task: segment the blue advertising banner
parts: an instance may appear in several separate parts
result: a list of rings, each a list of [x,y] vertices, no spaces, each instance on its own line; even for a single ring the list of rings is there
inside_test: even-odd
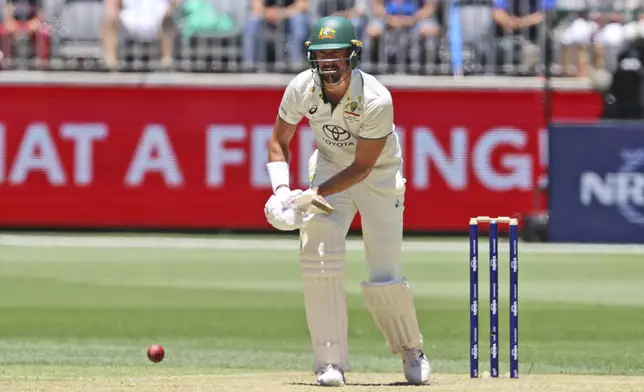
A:
[[[644,122],[602,122],[594,124],[552,124],[549,128],[549,213],[548,240],[558,242],[631,243],[644,243]]]

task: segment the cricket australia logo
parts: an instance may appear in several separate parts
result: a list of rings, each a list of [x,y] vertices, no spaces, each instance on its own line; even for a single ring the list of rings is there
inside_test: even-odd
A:
[[[474,316],[478,315],[478,305],[477,301],[473,301],[472,305],[471,306],[471,314]]]
[[[347,101],[348,101],[344,106],[344,114],[343,116],[345,121],[352,124],[356,124],[360,121],[362,109],[362,97],[359,96],[354,98],[349,97]]]
[[[513,316],[517,316],[518,314],[518,305],[516,301],[513,301],[511,305],[511,313]]]
[[[335,125],[323,125],[322,129],[324,136],[324,140],[327,145],[339,147],[353,146],[356,144],[351,140],[351,134],[346,130],[339,126]]]
[[[517,360],[518,358],[518,347],[515,345],[514,345],[511,350],[511,355],[514,360]]]
[[[336,31],[328,26],[325,26],[320,29],[318,36],[319,39],[334,39]]]
[[[512,271],[513,272],[517,272],[518,268],[518,262],[516,258],[513,258],[511,261],[510,267]],[[517,252],[515,249],[515,253]]]

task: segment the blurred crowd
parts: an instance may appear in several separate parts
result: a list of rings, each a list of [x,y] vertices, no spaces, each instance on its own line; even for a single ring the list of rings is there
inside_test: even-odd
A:
[[[166,70],[189,72],[264,72],[297,71],[307,68],[304,42],[308,37],[310,25],[319,17],[334,14],[344,16],[352,20],[363,43],[362,68],[373,73],[543,75],[547,70],[556,76],[587,77],[593,69],[615,70],[618,53],[627,43],[644,34],[644,0],[0,0],[2,69],[103,70],[123,71]]]

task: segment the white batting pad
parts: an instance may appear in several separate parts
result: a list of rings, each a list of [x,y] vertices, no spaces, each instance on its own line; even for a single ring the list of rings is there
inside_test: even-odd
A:
[[[409,349],[422,347],[422,336],[419,329],[416,313],[410,286],[404,279],[382,283],[368,282],[361,283],[362,291],[366,306],[372,315],[376,324],[383,334],[392,353],[401,354]]]
[[[348,336],[348,319],[346,302],[345,279],[345,264],[344,241],[340,239],[340,235],[333,232],[329,232],[330,226],[334,226],[333,222],[327,222],[321,223],[312,221],[311,225],[302,231],[302,249],[300,259],[302,279],[303,281],[306,316],[314,354],[314,373],[318,371],[327,364],[333,364],[345,371],[349,371]]]

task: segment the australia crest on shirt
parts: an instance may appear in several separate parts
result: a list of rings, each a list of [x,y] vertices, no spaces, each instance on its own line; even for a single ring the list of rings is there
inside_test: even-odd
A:
[[[360,122],[363,108],[362,101],[362,97],[358,96],[353,98],[352,97],[348,97],[347,101],[343,108],[343,115],[344,119],[347,123],[354,124]]]

